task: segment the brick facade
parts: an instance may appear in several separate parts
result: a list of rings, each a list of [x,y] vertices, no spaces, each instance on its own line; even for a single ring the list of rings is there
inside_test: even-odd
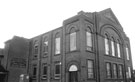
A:
[[[72,81],[79,82],[111,82],[115,81],[120,82],[127,82],[131,81],[132,77],[132,62],[129,39],[125,34],[122,27],[115,16],[111,10],[112,9],[107,9],[100,12],[88,13],[82,11],[78,13],[78,15],[68,19],[63,22],[63,26],[46,33],[40,35],[30,39],[21,38],[19,37],[15,37],[6,43],[5,50],[5,66],[8,71],[9,71],[8,78],[8,82],[18,82],[21,74],[25,74],[28,75],[31,82],[74,82]],[[105,34],[108,34],[109,48],[109,53],[107,56],[105,53]],[[90,46],[87,46],[87,37],[86,35],[87,31],[90,32],[91,36],[91,40]],[[110,77],[108,79],[107,72],[108,68],[106,63],[110,63],[111,67]],[[75,46],[72,51],[71,47],[71,40],[70,42],[71,37],[76,37],[73,41],[74,46]],[[115,38],[114,39],[114,51],[112,51],[112,41],[111,37]],[[56,38],[60,38],[60,44],[56,45]],[[59,53],[55,53],[56,49],[56,48],[60,48]],[[128,50],[129,60],[127,60],[127,56],[126,47]],[[111,55],[115,50],[115,56]],[[131,73],[131,78],[128,77],[130,77],[129,70]],[[89,66],[88,65],[89,63],[93,63]],[[117,68],[115,70],[114,63],[116,67]],[[47,73],[43,70],[46,70],[47,68]],[[18,62],[16,67],[16,61]],[[119,71],[122,69],[121,73]],[[60,47],[56,46],[60,45]],[[47,51],[43,51],[46,50],[47,48]],[[115,71],[116,70],[116,73],[114,73]],[[119,47],[120,49],[117,48]],[[120,58],[119,56],[120,53]],[[18,66],[19,63],[19,68]],[[130,68],[131,70],[128,69]],[[121,76],[122,73],[122,78]]]

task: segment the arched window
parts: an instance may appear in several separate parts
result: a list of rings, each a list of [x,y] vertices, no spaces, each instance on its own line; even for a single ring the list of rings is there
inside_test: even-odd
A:
[[[74,27],[72,27],[70,31],[70,51],[72,51],[76,50],[76,31]]]
[[[113,37],[112,38],[111,43],[112,55],[113,56],[115,56],[115,42],[114,44],[115,41]]]
[[[105,33],[105,39],[104,37],[105,47],[105,54],[108,55],[109,55],[109,37],[107,33]]]
[[[127,60],[129,60],[129,49],[127,44],[126,46],[126,52]]]
[[[87,27],[86,36],[86,40],[87,50],[92,51],[92,32],[89,26]]]
[[[38,42],[39,41],[35,40],[34,45],[34,54],[38,54]]]
[[[45,37],[43,43],[43,55],[47,55],[48,53],[48,41],[47,37]]]
[[[61,47],[60,43],[61,45],[60,38],[60,34],[58,32],[55,37],[55,54],[60,54],[60,45]]]
[[[121,52],[120,49],[121,51],[120,46],[120,42],[121,41],[117,40],[117,54],[120,59],[121,56]]]

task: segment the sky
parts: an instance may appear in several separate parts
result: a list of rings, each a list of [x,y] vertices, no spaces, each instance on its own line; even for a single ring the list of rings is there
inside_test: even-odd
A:
[[[111,8],[121,24],[126,34],[130,39],[131,48],[133,65],[134,69],[135,69],[135,44],[135,35],[134,37],[135,31],[135,4],[134,0],[0,0],[0,48],[4,48],[4,42],[10,39],[14,36],[16,36],[14,35],[27,38],[31,38],[33,37],[49,31],[59,27],[62,26],[63,20],[67,19],[75,15],[80,11],[89,12],[101,11],[108,8]]]

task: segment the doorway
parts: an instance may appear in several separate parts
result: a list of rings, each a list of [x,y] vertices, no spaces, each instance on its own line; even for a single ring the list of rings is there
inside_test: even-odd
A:
[[[69,82],[78,82],[78,69],[76,65],[71,65],[69,69]]]

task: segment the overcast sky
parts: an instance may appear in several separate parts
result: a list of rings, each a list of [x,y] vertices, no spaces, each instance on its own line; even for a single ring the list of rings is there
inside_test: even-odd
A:
[[[15,35],[27,38],[31,38],[33,37],[49,31],[59,27],[63,25],[62,24],[63,20],[64,20],[75,15],[80,11],[82,10],[86,12],[91,12],[98,11],[96,12],[109,8],[111,8],[121,24],[122,25],[125,32],[129,38],[130,38],[133,61],[133,66],[135,69],[135,49],[135,35],[134,37],[135,31],[135,4],[134,0],[0,0],[0,48],[3,48],[4,46],[4,42],[10,39]]]

